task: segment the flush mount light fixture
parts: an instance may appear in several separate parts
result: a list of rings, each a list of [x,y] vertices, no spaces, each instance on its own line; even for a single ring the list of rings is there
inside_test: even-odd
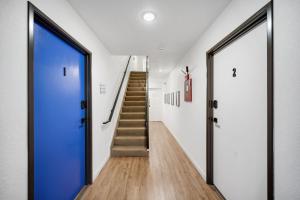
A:
[[[152,12],[145,12],[143,15],[143,19],[147,22],[151,22],[155,20],[156,17],[154,13]]]

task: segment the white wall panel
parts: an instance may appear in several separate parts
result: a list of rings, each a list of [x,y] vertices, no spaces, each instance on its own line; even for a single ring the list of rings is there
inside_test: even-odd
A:
[[[28,162],[27,139],[27,0],[1,0],[0,3],[0,41],[0,96],[1,101],[0,106],[0,199],[20,200],[27,199],[27,166]],[[127,62],[127,56],[112,56],[67,1],[61,0],[33,0],[32,2],[67,32],[92,52],[92,68],[93,134],[93,178],[96,177],[109,157],[111,140],[116,123],[117,115],[116,113],[111,124],[104,126],[101,125],[103,121],[107,119],[112,105],[112,101],[121,78]],[[100,84],[106,85],[106,94],[100,94]]]

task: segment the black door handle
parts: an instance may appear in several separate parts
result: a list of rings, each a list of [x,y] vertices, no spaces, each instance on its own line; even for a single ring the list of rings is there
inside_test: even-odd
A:
[[[86,109],[87,107],[86,101],[82,100],[80,104],[81,104],[81,109]]]
[[[213,122],[216,123],[218,123],[218,118],[213,118]]]
[[[81,118],[81,124],[87,123],[85,122],[87,121],[86,118]]]
[[[212,107],[216,109],[218,108],[218,102],[219,101],[215,100],[211,103],[213,104]]]

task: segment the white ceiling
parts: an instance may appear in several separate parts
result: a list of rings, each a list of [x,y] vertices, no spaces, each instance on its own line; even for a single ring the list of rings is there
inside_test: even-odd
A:
[[[119,55],[149,55],[150,61],[151,71],[162,75],[169,72],[180,58],[194,43],[199,38],[201,33],[205,30],[220,13],[231,0],[68,0],[73,7],[93,30],[111,53]],[[153,11],[157,17],[153,23],[147,23],[142,20],[142,14],[146,11]]]

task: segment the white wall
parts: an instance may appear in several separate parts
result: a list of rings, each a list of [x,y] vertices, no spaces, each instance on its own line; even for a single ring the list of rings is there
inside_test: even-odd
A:
[[[300,111],[299,107],[300,97],[300,80],[299,78],[300,70],[299,66],[300,60],[299,54],[300,50],[299,40],[300,30],[300,1],[296,0],[274,0],[274,50],[275,56],[274,60],[275,76],[274,84],[275,88],[275,128],[274,132],[275,142],[275,197],[280,200],[300,198],[300,163],[299,159],[300,149]],[[199,40],[186,54],[178,63],[167,79],[167,84],[163,91],[169,92],[180,89],[181,93],[181,107],[178,109],[168,105],[164,105],[163,112],[163,121],[173,134],[204,178],[206,175],[206,69],[206,51],[209,49],[268,2],[267,0],[261,0],[245,1],[233,0],[209,28],[202,35]],[[193,102],[189,103],[183,101],[183,85],[184,77],[180,69],[187,65],[191,68],[193,81]]]
[[[277,200],[300,199],[300,191],[299,189],[300,183],[300,109],[299,105],[300,99],[300,45],[300,0],[274,0],[274,52],[275,60],[274,58],[275,98],[275,136],[275,196]]]
[[[214,45],[222,39],[229,33],[267,3],[267,0],[242,1],[236,0],[231,2],[208,29],[201,36],[198,41],[186,54],[178,63],[175,69],[170,74],[167,80],[167,84],[164,90],[166,92],[170,92],[180,90],[181,96],[181,105],[179,109],[169,105],[164,104],[163,113],[163,120],[187,154],[203,177],[206,178],[206,80],[206,52]],[[192,79],[193,93],[193,102],[185,102],[183,97],[184,81],[184,75],[180,70],[189,65]]]
[[[162,78],[153,76],[153,75],[150,71],[149,74],[149,88],[163,88],[165,80],[165,78]]]
[[[164,79],[159,77],[155,77],[150,71],[149,74],[149,99],[150,103],[149,112],[149,120],[152,121],[162,121],[162,111],[163,103],[164,99],[163,94]]]
[[[146,71],[146,56],[138,56],[134,55],[133,57],[132,55],[131,63],[131,67],[132,71]]]
[[[27,199],[27,159],[28,155],[27,146],[27,0],[1,0],[0,3],[0,41],[0,96],[1,101],[0,108],[0,199],[8,199],[15,200]],[[128,57],[126,56],[112,56],[85,23],[66,1],[62,0],[32,0],[33,3],[76,39],[92,52],[93,56],[92,60],[93,126],[93,177],[95,178],[108,158],[109,157],[110,145],[116,122],[117,114],[114,117],[113,122],[106,126],[100,125],[108,116],[116,90],[116,83],[119,83]],[[100,95],[99,88],[99,83],[106,84],[106,94]]]
[[[120,85],[121,81],[129,56],[110,56],[107,65],[99,65],[103,67],[95,67],[97,66],[94,62],[94,55],[96,52],[93,55],[93,61],[92,65],[93,69],[93,87],[93,103],[92,107],[93,117],[93,178],[95,179],[104,165],[108,159],[110,154],[110,147],[115,128],[117,121],[119,112],[126,87],[126,83],[128,79],[129,75],[130,68],[129,68],[122,88],[120,94],[115,110],[113,117],[111,122],[105,125],[102,125],[102,122],[107,121],[109,117],[116,95]],[[105,88],[105,94],[100,94],[100,84],[104,84]],[[100,78],[99,75],[103,75]]]
[[[149,88],[149,120],[152,121],[162,121],[162,106],[163,100],[162,89],[160,88]]]

